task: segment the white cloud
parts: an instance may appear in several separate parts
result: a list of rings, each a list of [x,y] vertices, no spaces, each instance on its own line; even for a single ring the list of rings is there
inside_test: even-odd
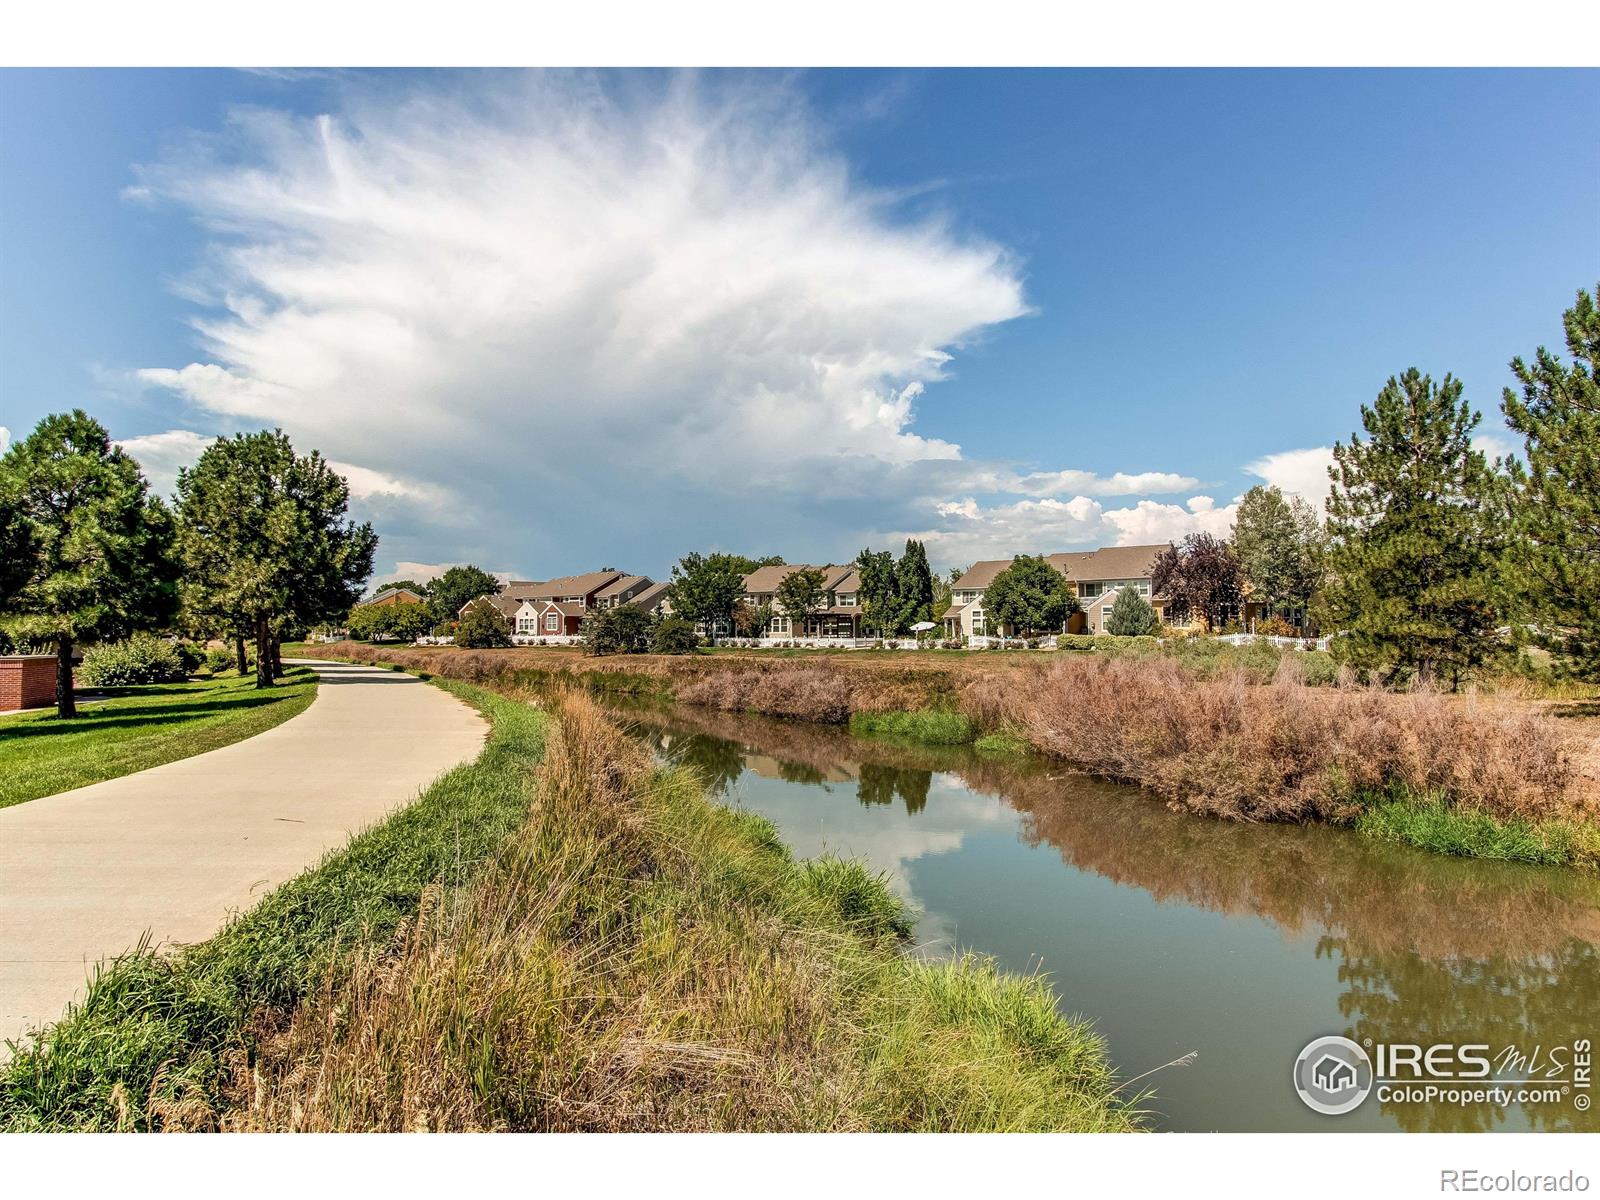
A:
[[[1331,486],[1328,471],[1333,462],[1332,448],[1325,446],[1278,452],[1266,455],[1244,465],[1243,471],[1264,481],[1268,486],[1277,486],[1287,495],[1299,496],[1322,513]]]
[[[1166,472],[1115,473],[1109,477],[1101,477],[1090,471],[1068,470],[1031,473],[1020,478],[1010,490],[1029,495],[1052,496],[1064,495],[1115,496],[1160,494],[1186,491],[1200,484],[1197,478]]]
[[[358,465],[328,460],[328,465],[346,479],[353,500],[370,500],[376,498],[395,498],[419,503],[438,504],[446,500],[448,493],[443,489],[432,484],[409,481]]]
[[[164,497],[172,496],[180,468],[192,467],[206,447],[216,439],[190,430],[174,429],[163,432],[122,439],[115,443],[136,460],[150,482],[152,491]]]
[[[0,454],[3,454],[9,446],[11,438],[9,429],[0,425]]]
[[[1028,310],[1017,265],[1003,248],[934,222],[900,220],[892,201],[855,181],[786,90],[672,80],[651,97],[620,99],[584,76],[535,76],[461,99],[425,89],[388,103],[359,94],[342,112],[308,121],[261,110],[235,114],[227,140],[140,171],[139,187],[188,207],[215,236],[206,267],[184,286],[214,310],[198,323],[204,360],[142,367],[139,377],[215,414],[277,426],[339,461],[365,463],[375,493],[443,499],[456,493],[510,548],[534,523],[504,517],[540,504],[567,508],[567,529],[680,526],[677,541],[704,541],[706,511],[716,512],[725,536],[777,539],[807,519],[802,501],[823,479],[838,497],[927,498],[944,486],[939,463],[969,478],[956,444],[914,429],[917,401],[964,345]],[[766,498],[763,509],[727,501],[743,489]]]

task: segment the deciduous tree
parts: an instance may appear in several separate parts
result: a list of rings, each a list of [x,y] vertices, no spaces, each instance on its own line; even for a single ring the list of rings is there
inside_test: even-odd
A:
[[[673,567],[669,594],[673,613],[692,621],[704,621],[714,640],[718,621],[731,628],[734,609],[743,592],[743,578],[749,572],[743,568],[749,560],[726,554],[703,555],[692,551]]]
[[[775,592],[777,604],[784,614],[792,619],[802,635],[810,617],[822,607],[826,598],[825,585],[827,581],[827,574],[819,568],[803,567],[789,571],[778,584]]]
[[[377,539],[370,525],[347,521],[348,485],[316,451],[300,457],[281,430],[219,438],[204,451],[194,466],[179,473],[179,548],[184,570],[181,588],[186,607],[250,629],[257,644],[257,687],[269,687],[273,683],[277,631],[288,624],[312,624],[340,618],[360,595],[371,570]]]
[[[456,619],[465,604],[482,596],[497,594],[500,585],[496,577],[471,563],[450,567],[427,585],[427,601],[436,624]]]
[[[1250,488],[1240,502],[1233,530],[1233,544],[1251,599],[1271,606],[1275,610],[1305,614],[1320,583],[1322,566],[1322,524],[1314,509],[1298,496],[1288,500],[1277,486],[1257,486]]]
[[[1240,606],[1242,595],[1242,572],[1238,558],[1229,544],[1208,533],[1193,533],[1176,546],[1170,545],[1158,555],[1152,567],[1153,592],[1166,598],[1166,612],[1180,622],[1198,616],[1208,632],[1220,626]]]
[[[13,639],[53,641],[57,652],[57,708],[60,718],[76,716],[71,664],[75,646],[84,641],[116,638],[171,622],[176,613],[176,567],[172,557],[173,525],[171,513],[150,491],[135,461],[111,443],[107,430],[81,410],[45,417],[28,437],[13,445],[0,460],[0,522],[9,552],[20,555],[1,572],[7,577],[0,621]]]
[[[991,627],[1022,635],[1041,632],[1057,632],[1064,628],[1068,617],[1081,609],[1064,576],[1042,556],[1018,555],[1011,564],[996,576],[984,593],[983,609]]]
[[[1361,667],[1386,672],[1400,678],[1431,673],[1458,685],[1463,672],[1483,662],[1495,646],[1495,630],[1500,621],[1499,566],[1502,560],[1503,488],[1482,453],[1472,448],[1471,434],[1481,418],[1462,399],[1462,384],[1447,374],[1439,385],[1413,368],[1387,382],[1371,407],[1361,406],[1365,434],[1335,445],[1329,510],[1329,573],[1321,624],[1336,632],[1334,653]]]
[[[480,599],[466,606],[457,623],[453,643],[460,647],[478,649],[503,648],[511,645],[511,624],[493,603],[486,599]]]
[[[1600,380],[1600,313],[1594,297],[1580,290],[1575,305],[1563,315],[1570,366],[1540,346],[1531,365],[1518,358],[1510,364],[1522,387],[1522,396],[1505,389],[1502,408],[1510,427],[1525,438],[1526,465],[1512,461],[1514,535],[1509,556],[1520,596],[1542,642],[1561,657],[1559,661],[1583,678],[1600,679]]]

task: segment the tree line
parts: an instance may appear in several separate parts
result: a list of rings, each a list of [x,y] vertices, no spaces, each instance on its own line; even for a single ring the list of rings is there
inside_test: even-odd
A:
[[[300,456],[280,430],[218,438],[179,476],[173,505],[154,495],[135,461],[112,442],[105,428],[81,410],[48,416],[0,459],[0,631],[10,642],[49,645],[57,657],[57,710],[61,718],[76,715],[71,666],[79,645],[129,636],[135,631],[177,629],[234,642],[239,672],[246,673],[246,641],[255,643],[256,687],[270,687],[282,670],[277,647],[286,634],[344,616],[370,576],[377,539],[370,525],[347,520],[349,485],[316,451]]]

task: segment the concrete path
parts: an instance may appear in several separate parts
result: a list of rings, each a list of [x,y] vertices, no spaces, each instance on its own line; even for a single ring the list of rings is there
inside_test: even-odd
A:
[[[156,944],[200,941],[279,884],[300,873],[358,831],[411,800],[439,774],[478,755],[488,726],[478,713],[445,692],[405,674],[352,664],[313,661],[320,687],[307,711],[257,736],[191,758],[0,810],[0,1042],[58,1018],[67,1002],[80,997],[95,963],[133,947],[147,930]]]

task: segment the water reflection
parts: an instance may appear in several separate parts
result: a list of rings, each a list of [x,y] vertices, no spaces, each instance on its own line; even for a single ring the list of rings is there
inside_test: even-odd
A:
[[[1309,1037],[1332,1031],[1375,1042],[1514,1042],[1525,1052],[1600,1033],[1600,881],[1562,872],[1433,856],[1323,828],[1225,824],[1176,813],[1134,789],[1068,774],[1038,762],[858,738],[824,726],[682,708],[629,714],[664,757],[693,766],[719,795],[768,814],[802,854],[831,848],[861,855],[891,874],[895,889],[923,913],[918,937],[939,950],[958,943],[987,951],[1013,969],[1034,969],[1042,958],[1072,1008],[1097,1019],[1124,1071],[1134,1073],[1196,1048],[1197,1067],[1157,1078],[1161,1124],[1171,1128],[1600,1129],[1565,1101],[1524,1105],[1368,1104],[1347,1118],[1319,1118],[1300,1107],[1286,1083],[1291,1057]]]

